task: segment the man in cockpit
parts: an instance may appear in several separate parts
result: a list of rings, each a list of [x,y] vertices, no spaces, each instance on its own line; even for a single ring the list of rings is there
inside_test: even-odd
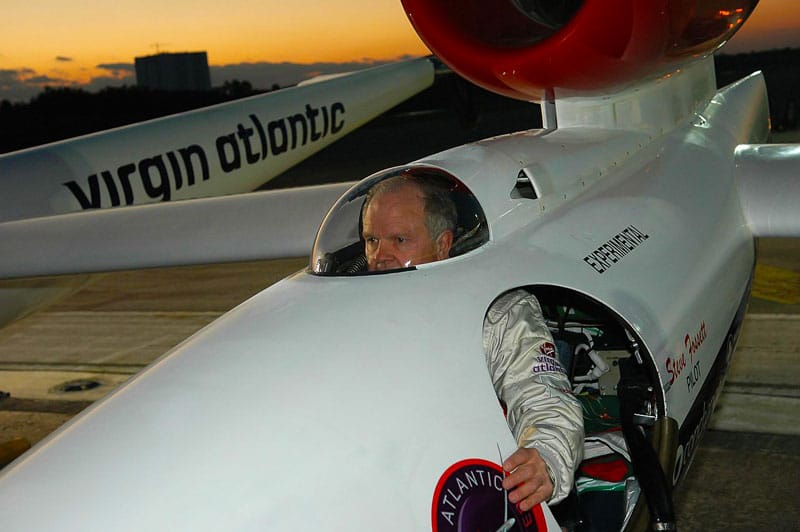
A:
[[[508,422],[520,448],[504,461],[503,468],[509,473],[503,482],[510,501],[525,511],[544,501],[554,503],[566,497],[573,485],[574,472],[581,459],[583,450],[583,419],[581,405],[572,394],[569,381],[557,358],[553,341],[536,298],[526,291],[519,289],[504,294],[492,304],[485,318],[483,329],[484,348],[495,391],[506,409]],[[458,217],[448,190],[411,175],[401,175],[384,180],[370,190],[362,208],[363,232],[368,271],[377,271],[404,268],[448,258]]]
[[[454,229],[456,222],[456,209],[446,190],[410,176],[403,175],[387,179],[379,183],[370,190],[362,208],[363,232],[368,271],[379,271],[402,268],[448,258],[453,241]]]

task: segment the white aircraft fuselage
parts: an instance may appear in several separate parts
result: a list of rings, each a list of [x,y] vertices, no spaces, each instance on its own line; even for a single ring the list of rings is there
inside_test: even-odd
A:
[[[653,381],[657,417],[673,419],[680,431],[669,476],[677,483],[690,461],[697,435],[712,408],[738,328],[754,265],[754,247],[735,184],[731,155],[738,144],[763,142],[767,131],[766,96],[761,76],[753,76],[717,94],[708,104],[662,133],[658,122],[647,128],[610,127],[604,118],[578,128],[569,126],[570,111],[587,117],[576,105],[559,110],[559,129],[516,133],[449,150],[411,164],[437,168],[457,177],[475,196],[486,213],[491,238],[486,244],[461,256],[384,275],[320,276],[305,270],[261,292],[174,349],[138,376],[29,452],[0,477],[0,522],[10,530],[51,530],[54,523],[73,530],[419,530],[428,529],[485,477],[456,491],[437,493],[437,484],[447,469],[470,458],[497,463],[516,449],[495,395],[485,363],[481,333],[485,311],[500,294],[519,287],[550,288],[591,298],[630,331]],[[513,197],[520,173],[530,181],[538,198]],[[707,80],[711,60],[685,75]],[[659,80],[662,92],[669,95],[669,81]],[[493,486],[495,475],[487,471],[485,485]]]

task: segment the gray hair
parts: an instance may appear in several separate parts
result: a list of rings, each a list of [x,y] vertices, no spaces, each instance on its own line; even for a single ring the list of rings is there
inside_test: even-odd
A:
[[[382,194],[389,192],[394,192],[405,186],[414,186],[419,190],[424,202],[425,224],[431,238],[436,239],[446,230],[455,231],[457,220],[457,211],[449,191],[443,186],[409,174],[403,174],[386,179],[378,183],[370,189],[362,207],[362,219],[372,200]]]

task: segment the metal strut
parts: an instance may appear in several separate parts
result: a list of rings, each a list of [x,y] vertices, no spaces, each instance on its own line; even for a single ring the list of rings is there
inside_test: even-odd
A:
[[[620,375],[618,392],[622,430],[629,449],[633,470],[644,494],[651,515],[652,531],[677,531],[674,507],[671,495],[671,487],[662,468],[655,450],[645,435],[641,421],[637,422],[637,418],[641,419],[641,410],[652,400],[653,388],[646,384],[639,366],[631,358],[619,361]]]

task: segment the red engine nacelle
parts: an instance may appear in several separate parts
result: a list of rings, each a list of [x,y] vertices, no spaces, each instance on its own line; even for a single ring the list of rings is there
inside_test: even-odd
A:
[[[759,0],[402,0],[407,14],[417,32],[433,53],[458,73],[489,90],[519,99],[536,100],[564,95],[591,95],[617,90],[636,81],[665,74],[678,64],[710,53],[733,35],[753,10]]]

